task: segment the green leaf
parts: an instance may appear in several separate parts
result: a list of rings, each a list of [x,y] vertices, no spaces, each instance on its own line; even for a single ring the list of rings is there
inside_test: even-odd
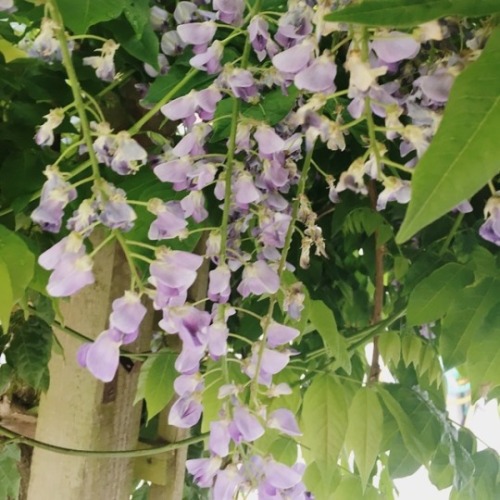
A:
[[[129,22],[138,37],[143,31],[146,25],[149,21],[149,16],[150,12],[149,5],[149,0],[127,0],[128,5],[125,7],[124,12],[125,16]]]
[[[363,387],[357,391],[352,401],[348,414],[348,426],[346,436],[346,447],[354,452],[355,461],[360,473],[363,488],[365,488],[378,455],[382,441],[383,427],[383,411],[375,391],[367,387]]]
[[[26,321],[20,312],[13,316],[11,328],[12,339],[5,353],[6,358],[9,365],[14,368],[17,376],[36,390],[47,390],[49,385],[49,374],[48,365],[51,355],[52,343],[53,335],[50,326],[37,316],[30,316]]]
[[[396,332],[385,332],[379,337],[378,341],[379,351],[386,365],[392,362],[395,366],[399,363],[401,355],[401,340],[400,335]]]
[[[407,312],[407,320],[409,326],[430,323],[440,318],[445,314],[455,298],[456,291],[462,289],[473,282],[474,278],[473,272],[465,266],[455,263],[448,263],[434,271],[431,275],[422,280],[412,291],[409,298]]]
[[[419,434],[410,417],[403,409],[397,400],[386,390],[380,385],[377,390],[384,404],[397,422],[400,433],[406,447],[413,457],[421,464],[425,465],[430,458],[430,454],[426,449],[425,445],[421,442]]]
[[[5,499],[17,499],[19,494],[20,478],[20,474],[17,465],[21,458],[21,454],[18,445],[14,444],[7,444],[0,447],[0,498]]]
[[[328,468],[333,467],[336,463],[345,438],[348,424],[348,417],[347,400],[343,386],[334,375],[327,374],[317,375],[305,393],[301,418],[303,435],[301,442],[304,444],[303,452],[313,460],[321,462]]]
[[[11,311],[14,303],[12,285],[8,267],[4,260],[0,256],[0,322],[4,331],[8,331]]]
[[[71,29],[76,34],[82,34],[86,33],[89,27],[100,22],[106,21],[117,18],[122,12],[126,3],[124,0],[57,0],[57,5],[63,18],[65,26]]]
[[[22,298],[27,287],[31,281],[34,275],[35,265],[35,257],[26,244],[17,234],[0,225],[0,258],[6,263],[10,277],[14,303]]]
[[[269,449],[269,451],[275,460],[279,462],[285,463],[287,465],[291,466],[295,464],[297,460],[298,450],[298,444],[294,440],[289,437],[285,436],[278,436],[273,442]]]
[[[263,97],[259,103],[250,105],[243,103],[241,109],[241,114],[244,117],[268,123],[270,125],[274,125],[283,119],[290,111],[294,105],[299,91],[293,86],[288,88],[288,95],[284,95],[280,89],[272,90]],[[214,127],[210,142],[216,142],[223,139],[228,139],[231,120],[230,116],[234,100],[232,97],[219,102],[216,109]]]
[[[134,34],[131,36],[125,35],[120,31],[115,31],[115,35],[117,40],[126,51],[140,61],[147,63],[156,68],[158,67],[159,40],[151,25],[147,24],[144,28],[141,33],[142,36],[138,37]]]
[[[480,58],[468,67],[457,79],[452,89],[442,122],[429,148],[419,163],[412,178],[412,197],[402,225],[396,239],[399,244],[406,241],[419,230],[446,213],[462,201],[469,198],[485,185],[492,177],[500,171],[500,143],[497,139],[496,131],[500,128],[500,27],[493,32]],[[472,4],[477,7],[478,2]]]
[[[381,499],[382,495],[373,487],[369,485],[367,489],[358,476],[349,475],[343,477],[339,485],[336,489],[332,498],[336,500],[374,500]]]
[[[147,359],[145,363],[142,365],[134,404],[143,398],[146,402],[147,410],[149,420],[163,410],[172,398],[174,394],[173,382],[176,376],[176,372],[174,366],[176,357],[173,353],[167,352],[163,352]]]
[[[158,76],[151,85],[144,99],[145,103],[150,104],[155,104],[159,101],[179,83],[186,75],[186,66],[179,64],[174,64],[166,75]],[[186,94],[191,90],[195,88],[203,88],[213,81],[214,77],[204,72],[200,72],[190,80],[174,97],[175,98]]]
[[[413,364],[414,367],[417,367],[419,363],[422,345],[422,340],[414,334],[410,334],[404,336],[402,340],[402,354],[403,360],[406,366]]]
[[[339,367],[343,368],[349,374],[351,370],[351,363],[349,354],[347,348],[347,342],[339,333],[334,315],[332,311],[323,301],[317,300],[313,300],[310,304],[309,318],[321,337],[325,346],[328,355],[335,358]]]
[[[350,5],[326,16],[325,20],[334,22],[355,23],[376,26],[413,26],[442,17],[455,15],[471,17],[477,17],[500,12],[500,6],[496,0],[364,0],[363,2]]]
[[[484,392],[485,388],[492,389],[500,385],[500,308],[494,307],[489,313],[485,319],[484,323],[477,334],[467,353],[467,372],[472,388],[473,399],[475,399]]]
[[[404,443],[402,436],[396,433],[390,444],[390,453],[387,466],[388,465],[390,477],[394,479],[406,477],[412,475],[421,467],[421,463],[413,457]]]
[[[458,366],[466,361],[467,353],[477,332],[482,328],[485,318],[492,308],[500,302],[500,280],[492,278],[485,278],[473,287],[468,287],[455,297],[454,301],[442,323],[442,329],[440,339],[440,351],[446,368]]]
[[[332,466],[318,461],[313,462],[308,464],[304,477],[304,483],[308,490],[312,492],[317,500],[333,500],[336,498],[334,493],[341,480],[340,470],[336,465]]]

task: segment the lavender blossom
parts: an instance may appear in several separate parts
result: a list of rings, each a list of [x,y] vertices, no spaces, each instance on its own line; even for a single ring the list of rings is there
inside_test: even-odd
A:
[[[277,292],[279,288],[280,282],[278,274],[267,264],[263,261],[258,261],[244,267],[242,279],[237,289],[244,298],[251,294],[260,295],[267,293],[273,294]]]
[[[226,303],[229,298],[231,290],[230,285],[230,281],[231,273],[229,269],[226,265],[219,265],[217,268],[209,272],[208,298],[213,302]]]
[[[85,57],[83,60],[83,64],[91,67],[96,70],[96,76],[100,79],[106,82],[110,82],[114,80],[116,73],[114,62],[114,56],[119,47],[117,43],[112,40],[107,40],[100,49],[96,49],[96,52],[100,52],[100,56]]]
[[[52,146],[54,142],[54,129],[58,127],[62,122],[64,118],[64,112],[62,108],[56,108],[51,110],[50,110],[48,114],[43,117],[47,119],[40,127],[37,132],[35,136],[35,141],[37,145],[42,146]]]
[[[221,59],[223,52],[223,45],[216,39],[211,46],[207,48],[205,52],[200,53],[191,58],[189,62],[192,67],[202,71],[205,71],[209,74],[214,74],[220,72],[222,68],[221,63]]]
[[[388,64],[399,62],[405,59],[413,59],[418,53],[420,49],[420,45],[411,35],[401,32],[394,31],[390,32],[383,32],[376,35],[375,39],[371,42],[371,47],[381,61]]]
[[[116,187],[109,183],[103,184],[103,189],[106,193],[106,198],[102,201],[100,194],[98,197],[102,212],[99,217],[102,224],[112,229],[120,229],[123,231],[128,231],[132,228],[137,217],[135,212],[126,202],[126,194],[124,190]]]
[[[193,475],[194,482],[201,487],[211,487],[216,474],[219,470],[222,464],[221,458],[217,456],[213,456],[209,458],[191,459],[186,461],[186,467],[189,473]]]
[[[205,198],[202,191],[191,191],[188,195],[180,201],[180,205],[184,212],[185,217],[192,217],[198,224],[207,218],[209,214],[205,207]]]
[[[290,410],[282,408],[274,411],[269,416],[267,422],[267,426],[270,428],[279,430],[281,432],[291,436],[299,436],[302,434],[297,423],[296,419],[294,415]]]
[[[173,405],[170,411],[168,419],[169,426],[170,425],[181,428],[189,428],[195,425],[201,417],[203,407],[197,398],[189,397],[180,397]]]
[[[61,54],[60,45],[55,34],[59,27],[52,19],[47,18],[43,18],[41,22],[41,28],[38,35],[28,49],[28,54],[32,57],[36,57],[48,62],[55,60],[61,60]]]
[[[295,328],[290,327],[273,322],[266,330],[266,337],[267,345],[272,348],[289,343],[299,336],[300,332]]]
[[[162,35],[160,46],[163,53],[168,56],[175,56],[180,54],[186,46],[187,44],[183,42],[177,31],[168,31]]]
[[[114,377],[119,365],[119,361],[121,341],[120,333],[112,329],[102,332],[92,344],[85,344],[81,347],[77,356],[81,366],[88,369],[96,378],[104,382],[110,382]]]
[[[135,140],[131,138],[128,132],[123,131],[116,134],[116,148],[110,164],[111,169],[121,175],[126,175],[136,173],[141,166],[144,165],[147,159],[147,152]]]
[[[316,59],[307,67],[298,72],[295,76],[294,81],[296,87],[305,90],[316,93],[320,92],[326,94],[334,92],[336,88],[334,82],[337,70],[337,68],[331,56],[324,54]]]
[[[213,6],[214,10],[218,12],[218,19],[225,23],[237,26],[241,25],[243,19],[243,15],[245,8],[245,4],[244,0],[213,0]]]
[[[46,231],[56,233],[60,230],[64,213],[64,209],[69,202],[75,200],[78,192],[65,180],[57,167],[49,165],[45,168],[44,175],[48,178],[42,188],[39,206],[31,213],[31,219],[42,227]]]
[[[490,197],[485,206],[484,212],[486,220],[479,229],[479,233],[482,238],[493,243],[498,246],[500,246],[500,196],[498,192],[494,196]]]
[[[146,314],[146,307],[141,303],[139,295],[131,291],[126,291],[123,297],[120,298],[113,301],[112,306],[112,312],[110,316],[110,326],[126,334],[132,334],[137,331]]]
[[[188,45],[193,45],[195,53],[199,53],[204,52],[214,37],[217,27],[213,21],[207,21],[203,22],[182,24],[177,26],[177,32],[182,42]]]
[[[391,176],[386,178],[383,180],[385,189],[379,194],[376,207],[378,211],[385,209],[388,201],[397,201],[398,203],[405,204],[409,202],[411,197],[411,183],[408,181],[402,180],[396,177]]]
[[[186,235],[187,222],[185,219],[185,215],[180,202],[176,201],[163,202],[157,198],[149,201],[148,210],[157,216],[151,225],[148,234],[148,239],[154,240],[170,239],[176,237],[182,237]]]

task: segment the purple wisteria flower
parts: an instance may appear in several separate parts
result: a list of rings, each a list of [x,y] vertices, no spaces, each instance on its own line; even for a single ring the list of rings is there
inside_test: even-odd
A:
[[[226,71],[221,75],[221,79],[228,88],[230,88],[234,96],[246,102],[253,102],[258,95],[256,83],[251,72],[250,71],[238,68],[231,68],[230,70]]]
[[[268,347],[274,348],[288,343],[292,341],[299,336],[300,332],[295,328],[287,326],[277,323],[273,322],[266,330],[266,339]]]
[[[62,297],[71,296],[87,285],[94,283],[95,279],[92,272],[93,263],[91,258],[85,254],[85,249],[82,238],[77,233],[70,233],[70,235],[64,238],[39,256],[38,262],[44,269],[53,271],[49,279],[47,286],[47,290],[50,295],[54,297]]]
[[[106,82],[110,82],[114,80],[116,73],[114,62],[114,56],[119,47],[117,43],[112,40],[107,40],[102,47],[96,50],[96,52],[100,52],[100,56],[83,57],[83,64],[90,66],[96,71],[96,76],[100,79]]]
[[[266,56],[272,57],[279,52],[279,48],[271,38],[268,30],[269,26],[266,20],[257,15],[252,18],[248,28],[249,39],[256,54],[259,61],[262,62]]]
[[[168,56],[174,56],[179,55],[183,51],[187,44],[183,42],[177,31],[166,31],[162,36],[160,44],[161,49],[164,54]]]
[[[43,230],[55,233],[59,232],[64,214],[64,209],[69,202],[74,200],[77,196],[76,189],[64,180],[63,175],[56,166],[48,165],[43,174],[48,178],[42,188],[39,206],[32,212],[31,217],[33,221],[41,226]]]
[[[136,212],[126,203],[126,191],[116,187],[109,183],[102,183],[101,187],[106,196],[103,200],[100,192],[97,197],[101,210],[99,218],[102,224],[112,229],[120,229],[123,231],[128,231],[132,228],[137,217]]]
[[[260,295],[267,293],[272,294],[277,292],[280,285],[280,281],[277,272],[273,269],[264,261],[258,261],[244,267],[242,278],[237,290],[244,298],[251,294]]]
[[[169,201],[165,203],[158,199],[152,199],[148,205],[148,210],[157,216],[151,225],[148,234],[149,240],[155,240],[170,239],[176,237],[182,237],[186,236],[186,228],[188,223],[185,219],[185,214],[180,202],[176,201]]]
[[[184,44],[189,45],[194,45],[193,49],[195,53],[200,53],[205,52],[208,46],[211,42],[217,29],[216,24],[212,21],[205,21],[205,22],[181,24],[177,26],[177,33]]]
[[[168,424],[181,428],[189,428],[195,425],[201,417],[203,406],[197,397],[191,396],[187,397],[181,397],[174,403],[170,411],[168,419]]]
[[[112,306],[112,312],[110,316],[110,326],[128,336],[129,335],[136,336],[139,329],[139,327],[145,316],[147,311],[145,306],[141,302],[139,295],[131,291],[126,291],[123,297],[120,298],[113,301]],[[130,343],[125,338],[123,343]]]
[[[222,464],[222,459],[218,456],[212,456],[209,458],[192,459],[186,461],[186,468],[193,476],[194,481],[201,487],[211,487],[216,474],[219,471]]]
[[[215,269],[209,272],[209,277],[208,298],[214,302],[225,303],[228,301],[231,291],[230,284],[231,272],[227,265],[220,265]]]
[[[274,429],[291,436],[298,436],[302,435],[294,415],[291,411],[287,409],[282,408],[276,410],[270,414],[267,420],[267,427]]]
[[[241,25],[243,19],[243,15],[245,8],[245,4],[244,0],[213,0],[213,7],[216,12],[217,10],[218,19],[225,23],[237,26]]]
[[[326,94],[334,92],[336,88],[334,82],[337,70],[337,68],[332,57],[327,54],[323,54],[323,55],[312,61],[310,65],[297,73],[294,78],[294,83],[297,88],[316,93],[324,93]]]
[[[207,218],[209,214],[205,207],[205,198],[202,191],[191,191],[188,195],[180,201],[180,205],[184,212],[184,217],[192,217],[198,224]]]
[[[480,236],[486,240],[491,242],[500,247],[500,193],[498,193],[488,199],[484,211],[486,221],[481,226],[479,230]]]
[[[157,253],[157,260],[150,265],[150,276],[149,281],[156,289],[153,295],[155,309],[162,309],[168,305],[173,306],[180,306],[185,303],[187,296],[187,291],[194,282],[197,275],[197,270],[201,265],[203,261],[203,257],[188,252],[178,251],[162,248]]]
[[[47,119],[40,127],[37,132],[35,136],[35,141],[37,145],[42,146],[49,146],[53,145],[54,141],[54,129],[58,127],[62,122],[64,118],[64,112],[62,108],[57,108],[50,110],[48,114],[43,117]]]
[[[98,220],[97,203],[91,199],[85,199],[80,204],[78,208],[68,220],[67,224],[67,228],[81,234],[85,237],[88,237],[91,233],[93,229],[93,224]]]
[[[110,164],[111,169],[121,175],[126,175],[137,172],[140,167],[146,163],[147,157],[147,153],[144,148],[137,143],[125,130],[116,134],[116,148]]]
[[[205,52],[198,53],[189,60],[190,65],[195,68],[201,71],[205,71],[209,74],[214,74],[220,72],[222,68],[221,64],[221,60],[223,52],[223,45],[216,39],[211,46],[207,48]]]
[[[41,22],[41,28],[38,36],[34,39],[32,44],[27,43],[27,47],[29,56],[41,59],[48,62],[56,60],[61,60],[61,53],[59,41],[57,40],[56,31],[60,28],[55,21],[49,18],[43,18]]]
[[[378,196],[376,208],[380,211],[386,209],[387,202],[392,201],[397,201],[398,203],[405,204],[409,202],[411,197],[411,183],[408,181],[402,180],[396,177],[391,176],[385,178],[383,181],[384,185],[384,189]]]
[[[293,80],[293,77],[308,66],[311,61],[314,48],[314,44],[308,40],[304,40],[303,42],[275,55],[272,59],[273,66],[285,75],[290,76]]]
[[[0,3],[0,12],[5,11],[12,11],[10,10],[14,8],[14,0],[1,0]]]
[[[409,34],[397,31],[390,32],[383,32],[376,34],[375,38],[371,43],[371,47],[381,61],[388,64],[400,62],[405,59],[413,59],[418,53],[420,49],[420,44]]]
[[[448,99],[450,91],[455,79],[455,75],[447,68],[441,67],[431,74],[423,75],[414,81],[414,86],[420,89],[426,98],[432,102],[442,105],[446,103]]]
[[[222,97],[221,93],[215,87],[211,86],[200,91],[192,91],[186,95],[173,100],[166,105],[162,106],[161,111],[165,116],[171,120],[182,120],[186,126],[191,127],[196,121],[196,114],[198,114],[202,120],[211,120],[214,115],[216,106]]]
[[[102,332],[93,343],[82,345],[79,350],[77,356],[78,361],[81,366],[88,369],[94,377],[104,382],[110,382],[114,377],[119,365],[120,347],[122,343],[121,338],[121,333],[113,328]]]

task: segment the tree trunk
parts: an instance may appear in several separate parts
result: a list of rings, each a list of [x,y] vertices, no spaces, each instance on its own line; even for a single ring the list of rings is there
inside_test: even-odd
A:
[[[105,384],[97,380],[86,370],[79,367],[76,360],[76,354],[81,342],[56,329],[56,334],[64,350],[63,356],[54,354],[49,365],[51,378],[49,390],[41,398],[36,435],[36,439],[69,448],[91,450],[115,450],[135,448],[137,444],[141,406],[133,406],[139,370],[139,362],[128,372],[120,365],[117,375],[112,382]],[[132,474],[132,461],[124,458],[104,459],[63,455],[35,448],[32,461],[28,500],[128,500],[131,492]],[[122,295],[129,286],[129,272],[121,249],[116,244],[110,244],[100,251],[95,260],[94,269],[96,284],[86,288],[68,301],[61,302],[60,307],[67,326],[93,339],[107,327],[112,300]],[[148,347],[152,323],[152,314],[143,323],[144,334],[137,345],[129,346],[131,350]]]

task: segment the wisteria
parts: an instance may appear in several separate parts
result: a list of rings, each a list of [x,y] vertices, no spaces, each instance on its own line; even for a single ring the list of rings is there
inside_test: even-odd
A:
[[[126,255],[131,271],[130,287],[113,302],[107,329],[79,349],[78,362],[100,381],[111,382],[119,366],[120,348],[137,340],[149,303],[161,316],[158,326],[165,336],[177,335],[181,344],[176,360],[175,399],[168,420],[171,425],[190,429],[202,420],[208,365],[222,371],[224,382],[217,393],[220,405],[217,420],[210,422],[205,455],[187,461],[187,469],[199,487],[210,488],[215,499],[225,500],[257,490],[259,499],[312,499],[303,482],[305,463],[300,455],[295,464],[284,464],[259,449],[259,439],[273,431],[299,443],[302,435],[295,413],[278,402],[301,380],[299,371],[294,383],[277,382],[279,374],[292,365],[303,332],[299,325],[306,295],[302,283],[285,281],[295,264],[308,269],[313,255],[334,260],[326,250],[318,203],[308,191],[308,182],[321,180],[329,205],[321,211],[334,211],[351,195],[369,202],[370,190],[375,192],[374,208],[380,213],[411,201],[412,177],[438,129],[451,87],[459,72],[478,56],[480,46],[460,54],[449,52],[446,42],[451,35],[445,25],[434,22],[403,31],[327,22],[323,16],[344,2],[290,1],[284,11],[238,0],[215,0],[210,3],[179,2],[172,14],[158,5],[151,9],[149,21],[159,41],[158,65],[146,63],[145,74],[153,77],[169,75],[181,57],[184,71],[206,76],[193,87],[187,84],[164,94],[149,112],[158,120],[174,124],[173,131],[160,145],[146,138],[144,123],[124,130],[105,120],[106,113],[72,81],[75,105],[51,109],[35,132],[34,141],[43,149],[52,147],[62,123],[78,117],[70,133],[79,162],[92,172],[84,180],[55,164],[46,166],[46,180],[31,218],[42,230],[64,236],[40,256],[39,265],[51,272],[46,291],[53,297],[69,297],[94,282],[93,258],[109,241],[116,240]],[[62,62],[71,81],[78,53],[87,42],[65,32],[56,4],[51,1],[38,32],[26,35],[21,44],[31,56],[51,64]],[[121,77],[116,55],[124,49],[116,40],[95,37],[91,53],[80,61],[95,79],[112,85]],[[486,219],[478,232],[484,239],[500,246],[500,201],[494,192],[484,209]],[[177,195],[162,197],[160,188],[146,200],[133,199],[126,182],[147,169],[156,184]],[[242,336],[233,320],[249,314],[258,317],[257,330],[240,351],[232,341]],[[289,110],[276,117],[261,105],[271,91],[290,100]],[[189,296],[204,264],[209,266],[205,299],[195,303]],[[207,238],[198,254],[177,245],[202,232]],[[138,242],[127,235],[140,225],[147,225],[147,238]],[[323,165],[317,158],[327,150],[342,168]],[[245,310],[252,300],[266,304],[264,313]],[[357,140],[363,153],[353,156],[347,143]],[[235,364],[245,381],[234,380],[228,367]],[[300,257],[291,257],[293,241],[298,245]],[[10,9],[12,2],[2,2],[0,10]],[[149,218],[141,220],[139,206]],[[222,130],[223,140],[212,140]]]

